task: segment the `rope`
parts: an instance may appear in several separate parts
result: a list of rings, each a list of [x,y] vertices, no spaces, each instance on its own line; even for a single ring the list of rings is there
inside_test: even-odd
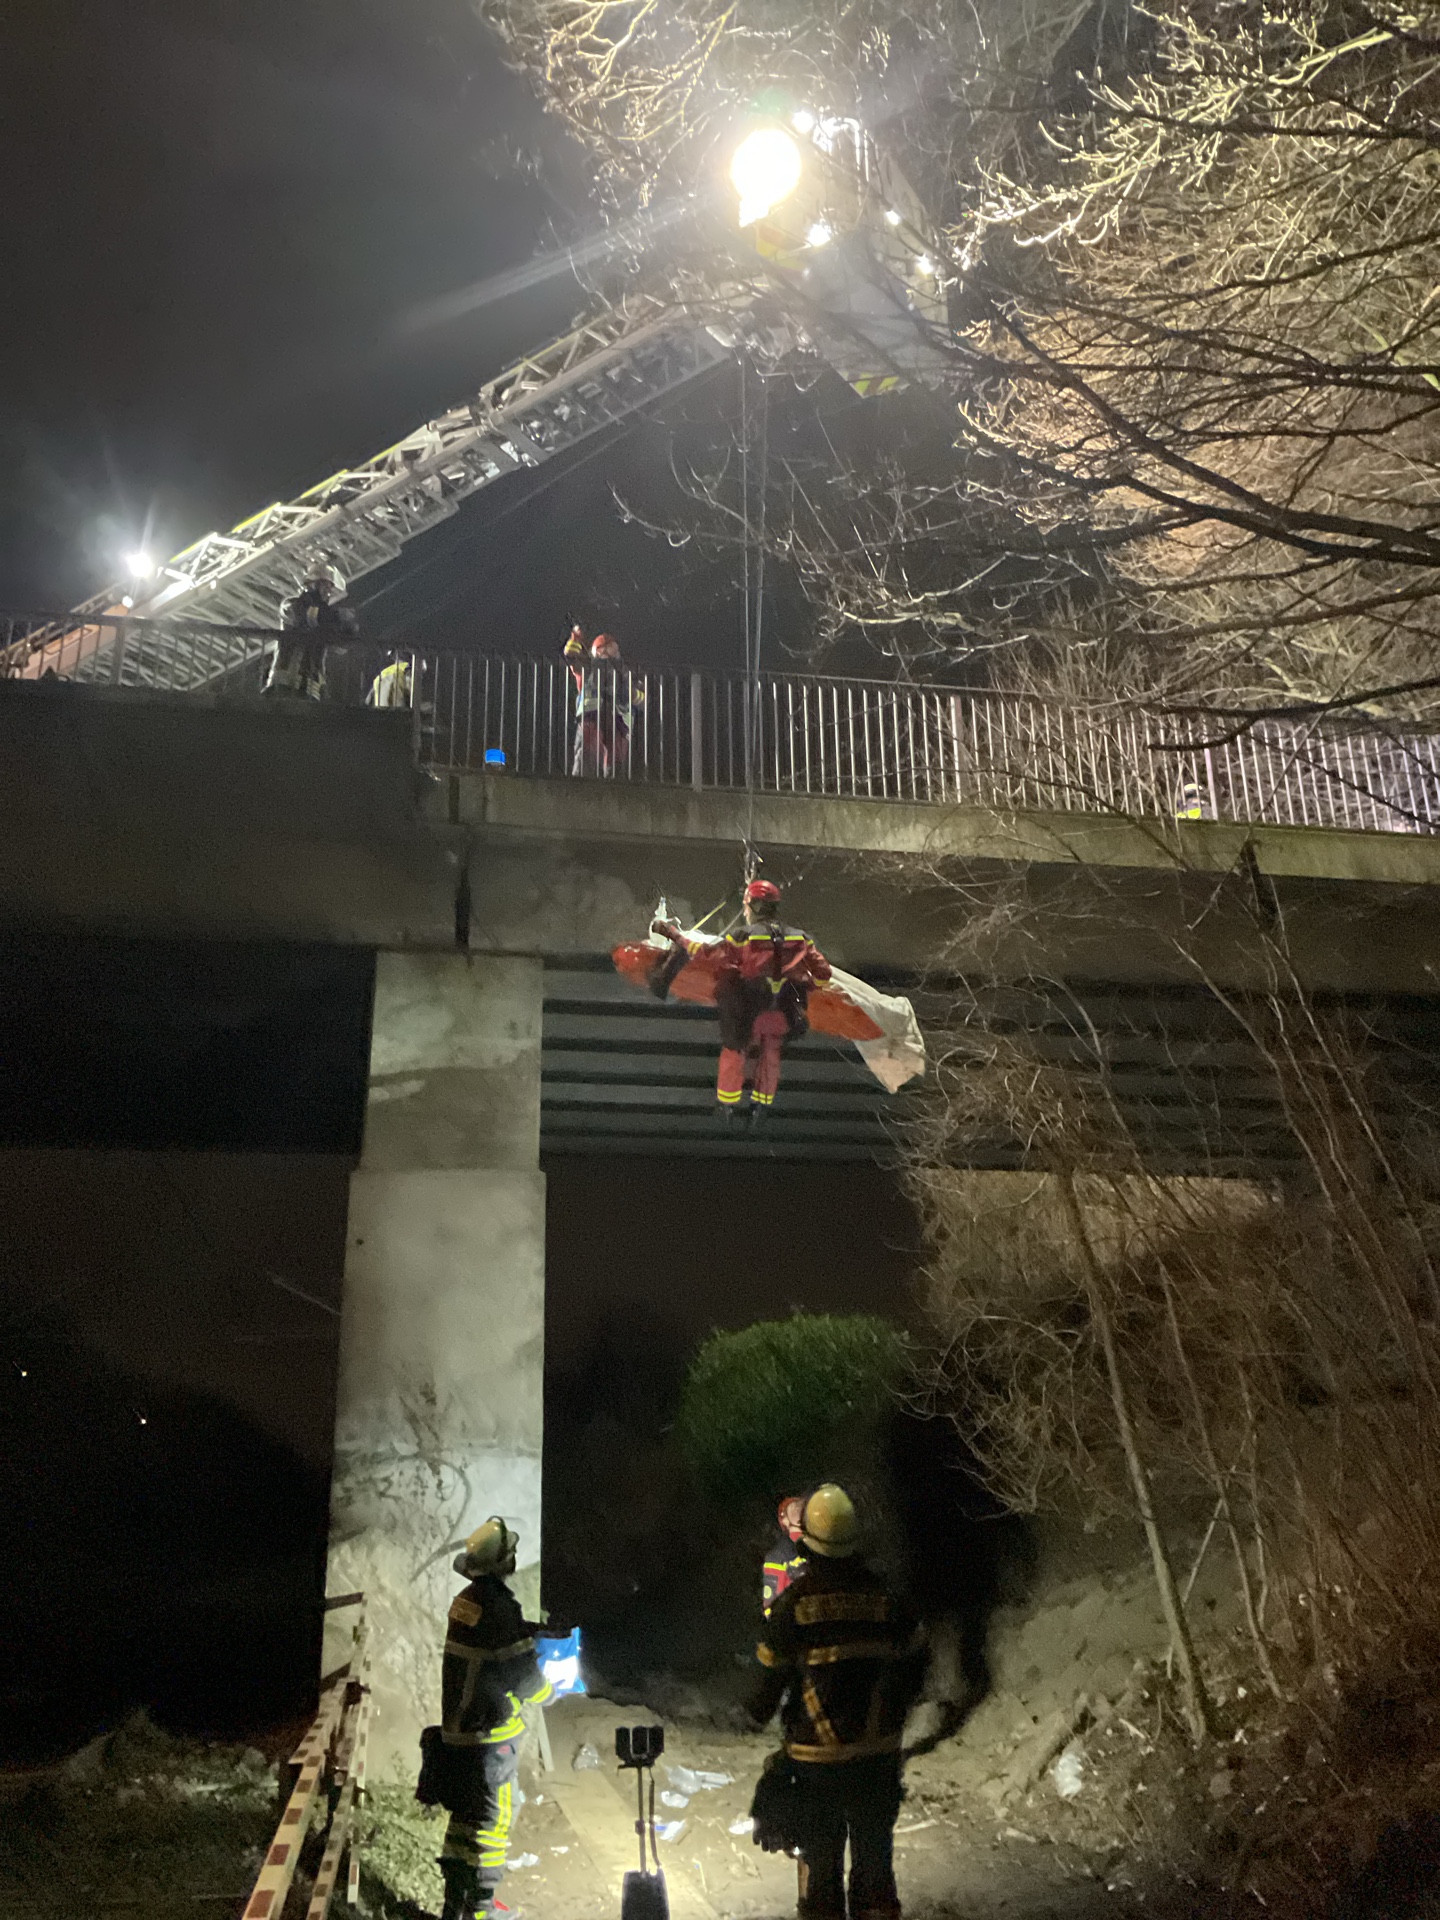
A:
[[[743,867],[746,884],[752,879],[761,862],[754,848],[755,808],[762,719],[761,654],[763,635],[768,493],[768,384],[761,378],[759,419],[758,504],[753,496],[749,445],[755,425],[749,390],[748,361],[741,357],[741,478],[744,527],[743,579],[745,664],[745,728],[746,822],[744,838]]]

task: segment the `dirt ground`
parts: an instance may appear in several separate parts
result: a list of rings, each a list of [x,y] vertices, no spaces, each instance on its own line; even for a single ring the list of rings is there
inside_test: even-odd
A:
[[[907,1797],[897,1828],[897,1875],[906,1912],[973,1915],[975,1920],[1061,1920],[1125,1907],[1078,1849],[1037,1841],[956,1784],[954,1755],[944,1750],[913,1760],[907,1770]],[[756,1849],[748,1831],[731,1831],[746,1821],[754,1784],[775,1737],[669,1727],[656,1785],[687,1805],[657,1805],[657,1815],[680,1828],[660,1849],[675,1911],[682,1905],[698,1920],[717,1916],[782,1916],[794,1908],[794,1863]],[[548,1713],[555,1774],[536,1776],[517,1825],[513,1858],[536,1860],[512,1871],[501,1894],[512,1913],[533,1920],[593,1920],[616,1911],[617,1882],[597,1877],[588,1837],[593,1816],[589,1807],[569,1812],[576,1756],[588,1745],[603,1756],[622,1850],[630,1853],[631,1783],[615,1771],[612,1757],[615,1726],[649,1717],[637,1709],[618,1709],[604,1701],[569,1699]],[[671,1768],[731,1776],[729,1785],[676,1795]]]
[[[973,1920],[1081,1920],[1093,1913],[1157,1912],[1162,1888],[1143,1884],[1142,1864],[1116,1846],[1116,1809],[1105,1804],[1088,1757],[1082,1792],[1072,1804],[1056,1792],[1052,1762],[1078,1700],[1122,1699],[1139,1648],[1156,1653],[1164,1644],[1151,1587],[1141,1573],[1097,1579],[1090,1571],[996,1624],[992,1691],[962,1730],[907,1765],[907,1798],[897,1829],[897,1874],[907,1914],[964,1916]],[[0,1778],[0,1920],[42,1920],[43,1915],[146,1912],[148,1920],[239,1914],[277,1817],[278,1767],[302,1729],[281,1729],[261,1750],[172,1739],[139,1716],[58,1766]],[[617,1913],[622,1873],[636,1862],[631,1780],[614,1767],[614,1730],[620,1724],[662,1720],[667,1743],[656,1786],[681,1804],[657,1804],[657,1815],[674,1828],[661,1845],[675,1920],[780,1919],[794,1910],[795,1866],[758,1850],[744,1827],[755,1779],[777,1736],[722,1730],[696,1690],[657,1679],[651,1695],[667,1712],[595,1698],[566,1698],[547,1711],[554,1770],[528,1761],[503,1898],[510,1920],[590,1920]],[[438,1912],[441,1885],[436,1863],[444,1819],[416,1806],[410,1780],[371,1783],[361,1902],[373,1920]],[[1134,1716],[1093,1737],[1091,1742],[1134,1741],[1152,1775],[1132,1781],[1132,1805],[1163,1823],[1162,1755]],[[724,1785],[687,1791],[669,1768],[730,1776]],[[286,1912],[305,1912],[303,1875]],[[588,1747],[600,1765],[574,1765]],[[1135,1817],[1119,1825],[1138,1834],[1146,1823]],[[1169,1912],[1200,1912],[1184,1900]]]
[[[156,1920],[239,1915],[275,1820],[277,1767],[260,1751],[172,1740],[139,1717],[61,1765],[0,1780],[0,1915],[25,1920],[54,1916],[145,1913]],[[1108,1892],[1081,1849],[1034,1840],[954,1783],[954,1756],[942,1752],[913,1761],[897,1837],[898,1876],[908,1914],[969,1915],[977,1920],[1075,1920],[1130,1911],[1125,1895]],[[555,1769],[549,1775],[528,1767],[502,1900],[512,1920],[594,1920],[618,1914],[621,1874],[634,1860],[632,1777],[620,1775],[613,1762],[614,1728],[651,1719],[643,1708],[619,1708],[600,1699],[560,1701],[548,1714]],[[743,1830],[754,1782],[774,1738],[670,1726],[656,1787],[687,1804],[657,1806],[657,1815],[679,1827],[661,1846],[675,1920],[726,1920],[791,1913],[795,1895],[794,1864],[760,1852]],[[375,1920],[439,1909],[440,1880],[435,1866],[444,1818],[417,1808],[407,1789],[395,1783],[374,1790],[362,1885],[362,1909]],[[730,1775],[727,1785],[678,1795],[671,1767]],[[301,1876],[286,1912],[303,1914],[307,1888]],[[601,1758],[599,1768],[573,1765],[587,1745]]]
[[[1201,1648],[1219,1723],[1216,1738],[1197,1752],[1179,1728],[1153,1586],[1142,1568],[1070,1569],[992,1625],[990,1691],[961,1728],[910,1759],[896,1842],[898,1889],[909,1920],[1126,1920],[1279,1913],[1287,1920],[1393,1920],[1440,1911],[1440,1748],[1410,1744],[1389,1768],[1342,1778],[1327,1757],[1294,1750],[1244,1674],[1243,1648],[1201,1573],[1193,1600],[1210,1627]],[[60,1764],[0,1777],[0,1920],[140,1914],[151,1920],[237,1919],[276,1824],[280,1766],[305,1729],[284,1727],[252,1748],[178,1740],[138,1716]],[[618,1920],[622,1874],[637,1863],[632,1782],[613,1762],[615,1727],[661,1721],[667,1741],[657,1780],[672,1920],[785,1920],[795,1907],[795,1866],[755,1848],[746,1824],[754,1782],[777,1737],[730,1730],[723,1695],[656,1677],[648,1696],[666,1711],[594,1697],[561,1700],[546,1711],[553,1767],[527,1757],[500,1920]],[[440,1908],[439,1850],[445,1817],[416,1806],[411,1779],[373,1780],[365,1817],[361,1903],[364,1920],[410,1920]],[[1344,1857],[1323,1894],[1305,1866],[1329,1834]],[[310,1893],[303,1866],[285,1913],[300,1920]],[[910,1730],[922,1742],[937,1709],[921,1705]],[[725,1777],[712,1786],[685,1779],[680,1770]],[[1299,1854],[1299,1876],[1275,1868]]]

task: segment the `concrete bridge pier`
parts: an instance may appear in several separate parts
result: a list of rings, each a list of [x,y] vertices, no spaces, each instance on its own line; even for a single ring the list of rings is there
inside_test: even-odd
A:
[[[371,1757],[377,1767],[413,1768],[419,1727],[438,1719],[440,1654],[456,1543],[494,1512],[521,1532],[519,1596],[529,1612],[539,1598],[543,1340],[544,1182],[538,1167],[542,964],[536,959],[425,952],[379,954],[363,1154],[351,1185],[341,1338],[327,1592],[365,1591],[370,1621],[375,1709]],[[354,1618],[348,1610],[327,1617],[326,1667],[333,1666]]]

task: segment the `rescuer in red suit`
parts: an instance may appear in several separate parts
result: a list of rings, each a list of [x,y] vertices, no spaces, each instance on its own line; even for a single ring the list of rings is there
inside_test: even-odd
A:
[[[764,1115],[773,1105],[780,1080],[783,1045],[807,1031],[806,1006],[811,987],[831,978],[831,965],[803,932],[783,926],[779,918],[781,890],[771,881],[756,879],[744,891],[744,926],[726,935],[721,944],[715,999],[720,1022],[721,1044],[717,1075],[717,1099],[723,1111],[739,1112],[747,1080],[751,1086],[751,1120]]]
[[[780,1501],[777,1512],[778,1533],[776,1541],[765,1561],[762,1570],[762,1611],[767,1616],[776,1600],[806,1566],[806,1556],[800,1548],[805,1501],[803,1496],[789,1494]]]

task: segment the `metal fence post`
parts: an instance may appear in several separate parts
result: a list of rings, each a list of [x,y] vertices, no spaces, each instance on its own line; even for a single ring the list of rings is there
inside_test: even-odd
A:
[[[703,699],[702,676],[697,670],[690,675],[691,786],[694,791],[701,791],[704,785],[703,752]]]
[[[118,619],[115,624],[115,635],[111,675],[111,685],[118,686],[122,684],[122,671],[130,633],[130,621],[125,619]]]

